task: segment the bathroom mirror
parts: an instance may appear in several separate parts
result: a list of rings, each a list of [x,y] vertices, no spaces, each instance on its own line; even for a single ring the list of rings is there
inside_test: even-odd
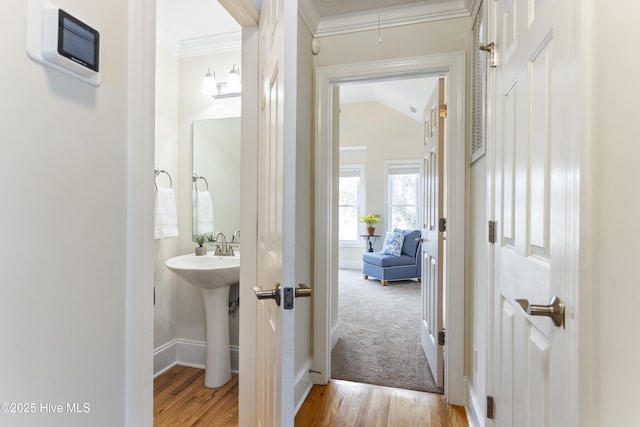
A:
[[[193,183],[192,187],[193,199],[193,237],[199,234],[214,235],[219,232],[224,233],[228,242],[231,242],[234,232],[240,228],[240,132],[241,126],[239,117],[197,120],[193,121],[192,128],[193,160]],[[212,227],[208,226],[210,219],[207,215],[210,206],[212,210]]]

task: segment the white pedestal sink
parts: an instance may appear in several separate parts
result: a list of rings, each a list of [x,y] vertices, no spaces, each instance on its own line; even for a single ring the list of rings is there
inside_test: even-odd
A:
[[[239,283],[239,270],[240,260],[239,255],[222,257],[213,255],[197,256],[193,254],[174,257],[166,261],[166,266],[184,280],[191,284],[200,288],[204,298],[206,322],[206,361],[205,386],[211,388],[217,388],[228,382],[231,378],[230,358],[228,301],[230,285]]]

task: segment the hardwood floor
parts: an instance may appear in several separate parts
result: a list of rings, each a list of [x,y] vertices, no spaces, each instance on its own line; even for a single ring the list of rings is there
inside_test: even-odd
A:
[[[337,380],[332,380],[327,386],[314,386],[295,419],[295,425],[299,427],[326,426],[332,427],[351,426],[396,426],[463,427],[468,426],[466,419],[464,408],[446,404],[442,395],[383,387]],[[154,380],[154,426],[238,426],[238,376],[234,375],[229,383],[217,389],[209,389],[204,386],[204,370],[180,366],[175,366]]]
[[[176,365],[156,378],[154,382],[154,427],[173,426],[185,427],[192,426],[238,426],[238,375],[233,375],[230,382],[217,389],[209,389],[204,386],[204,369],[193,368]]]
[[[403,427],[414,426],[445,427],[459,427],[468,426],[464,408],[446,404],[443,395],[356,383],[339,380],[332,380],[325,386],[314,386],[297,415],[294,424],[301,427],[324,426],[338,427],[345,426],[355,426],[370,427],[374,426]]]

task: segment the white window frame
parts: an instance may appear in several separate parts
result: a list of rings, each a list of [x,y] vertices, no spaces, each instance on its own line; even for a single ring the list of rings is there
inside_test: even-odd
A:
[[[340,164],[339,177],[343,177],[343,172],[348,171],[355,171],[355,173],[359,174],[360,180],[360,185],[358,191],[358,200],[357,217],[362,216],[366,205],[365,202],[365,164]],[[363,244],[358,234],[357,240],[339,240],[339,247],[362,247]],[[357,232],[360,233],[360,228]]]
[[[414,170],[419,174],[418,181],[416,208],[416,229],[420,229],[420,224],[423,212],[423,193],[422,189],[423,181],[423,164],[421,159],[410,159],[406,160],[400,160],[384,161],[384,187],[386,206],[385,205],[386,217],[387,231],[393,231],[391,194],[389,186],[389,179],[392,172],[399,169],[410,170]]]

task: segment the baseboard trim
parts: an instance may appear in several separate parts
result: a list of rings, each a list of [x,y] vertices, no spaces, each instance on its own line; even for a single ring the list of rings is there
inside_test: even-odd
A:
[[[177,361],[176,352],[175,339],[161,346],[154,350],[153,357],[153,367],[154,377],[159,375],[175,365]]]
[[[176,339],[158,348],[154,351],[154,378],[160,375],[172,367],[176,365],[205,369],[205,364],[206,342],[185,340]],[[303,365],[296,375],[294,390],[295,402],[295,413],[299,410],[311,390],[313,384],[309,370],[310,371],[312,364],[312,360],[308,359]],[[239,346],[230,346],[232,372],[238,373],[238,368]],[[332,337],[339,335],[337,331],[339,324],[332,330]]]
[[[340,325],[340,320],[338,320],[331,330],[330,336],[331,342],[331,350],[334,350],[333,349],[339,340],[341,336]]]
[[[206,357],[206,342],[191,340],[176,339],[154,350],[154,377],[159,375],[175,365],[179,365],[204,369]],[[230,345],[231,371],[238,374],[239,366],[239,346]]]
[[[350,269],[361,270],[362,272],[363,264],[362,260],[338,260],[338,268],[341,269]]]
[[[206,342],[176,339],[176,360],[178,364],[185,366],[204,368],[206,359]]]
[[[481,402],[479,402],[475,395],[470,382],[466,377],[465,379],[466,387],[467,391],[467,395],[465,407],[465,411],[467,416],[467,420],[470,427],[485,427],[485,421],[484,412],[482,409]],[[478,414],[483,414],[482,418]],[[480,422],[480,418],[484,421]]]
[[[295,404],[295,412],[296,414],[304,402],[310,391],[313,385],[313,382],[311,378],[310,371],[312,364],[312,359],[308,359],[303,365],[301,369],[297,372],[295,382],[294,388]]]
[[[154,377],[154,379],[167,371],[171,368],[177,365],[177,363],[174,363],[167,366],[163,369],[157,372],[154,371],[153,379]]]

